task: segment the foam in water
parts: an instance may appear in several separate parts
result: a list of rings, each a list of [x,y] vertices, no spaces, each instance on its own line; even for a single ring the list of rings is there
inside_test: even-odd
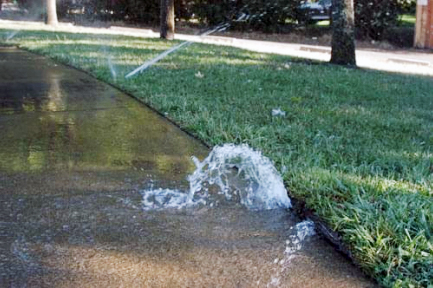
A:
[[[294,229],[296,234],[292,235],[289,240],[286,241],[285,259],[287,263],[288,262],[295,257],[295,253],[301,249],[302,248],[302,244],[306,238],[316,235],[315,229],[315,225],[314,222],[310,220],[306,220],[295,225]]]
[[[192,201],[189,197],[189,194],[176,190],[165,189],[159,188],[160,189],[142,191],[143,198],[142,202],[143,206],[143,210],[147,211],[152,210],[160,210],[172,208],[176,208],[179,209],[200,204],[200,203],[205,204],[207,203],[201,199],[196,201]]]
[[[293,254],[297,251],[299,251],[302,247],[302,242],[309,237],[316,235],[314,222],[310,220],[306,220],[297,224],[294,228],[296,233],[290,237],[290,240],[286,241],[286,248],[285,252],[287,260],[291,260],[294,256]]]
[[[143,199],[142,203],[145,210],[157,210],[167,208],[182,208],[202,204],[211,206],[216,205],[223,201],[237,202],[249,209],[256,210],[266,210],[280,208],[291,208],[291,203],[281,177],[269,159],[246,145],[225,144],[214,148],[205,160],[201,162],[196,158],[192,157],[197,169],[187,178],[190,184],[190,190],[186,192],[166,189],[148,190],[142,191]]]
[[[277,265],[271,278],[271,279],[267,285],[267,287],[280,287],[281,276],[286,273],[286,269],[288,269],[290,264],[293,259],[299,255],[298,253],[302,248],[305,240],[312,236],[316,234],[315,230],[315,226],[314,222],[310,220],[306,220],[297,224],[293,227],[292,227],[294,234],[290,236],[286,243],[286,247],[284,253],[284,257],[281,259],[277,258],[274,260],[274,264]]]
[[[316,235],[314,222],[310,220],[306,220],[297,224],[295,227],[296,231],[296,237],[302,242],[305,238]]]

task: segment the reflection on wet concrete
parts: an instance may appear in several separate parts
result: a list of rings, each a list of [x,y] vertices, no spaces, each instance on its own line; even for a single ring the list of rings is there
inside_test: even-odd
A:
[[[194,154],[205,155],[207,150],[168,123],[136,101],[107,85],[102,84],[77,71],[60,67],[56,64],[34,55],[17,50],[8,50],[0,54],[0,58],[3,62],[0,76],[0,130],[2,134],[0,141],[0,170],[14,172],[55,170],[121,170],[133,168],[153,173],[162,172],[166,175],[184,177],[191,166],[190,156]]]
[[[294,224],[298,219],[286,210],[252,211],[229,205],[212,208],[203,206],[192,209],[145,212],[141,208],[141,190],[153,185],[157,187],[187,189],[184,179],[193,168],[189,156],[204,157],[208,152],[206,148],[136,101],[78,71],[66,68],[42,57],[14,49],[0,49],[0,287],[374,287],[373,283],[316,235],[294,257],[286,258],[284,252]]]

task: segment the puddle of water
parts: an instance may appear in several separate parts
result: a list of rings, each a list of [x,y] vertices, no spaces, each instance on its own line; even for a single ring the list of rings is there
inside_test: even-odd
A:
[[[10,259],[8,267],[12,265],[20,268],[8,276],[16,283],[25,279],[24,283],[38,283],[42,286],[58,287],[62,285],[66,287],[199,287],[374,287],[342,257],[312,232],[300,242],[298,235],[304,235],[302,224],[296,225],[299,220],[284,209],[256,211],[233,205],[224,205],[217,207],[202,206],[185,209],[172,209],[143,211],[140,207],[140,201],[133,192],[123,194],[114,191],[106,194],[79,195],[64,197],[22,199],[20,208],[18,203],[12,203],[15,208],[3,210],[0,214],[22,214],[21,221],[8,217],[1,217],[6,221],[18,221],[20,229],[9,229],[10,242],[4,242],[6,250],[0,249],[0,253]],[[29,271],[41,271],[31,275]]]
[[[257,246],[259,251],[265,247],[266,252],[262,251],[264,259],[258,264],[262,270],[251,272],[259,274],[248,278],[245,287],[281,287],[306,286],[306,283],[315,283],[313,287],[320,287],[316,280],[300,281],[296,280],[296,273],[309,274],[305,264],[305,258],[325,264],[329,259],[315,259],[309,252],[317,253],[318,246],[314,223],[309,220],[300,222],[290,211],[291,203],[281,177],[269,159],[246,145],[225,144],[214,148],[202,162],[192,157],[197,169],[188,176],[190,187],[188,191],[165,189],[152,189],[142,190],[142,209],[148,212],[157,211],[159,216],[176,215],[178,221],[183,218],[185,213],[193,218],[183,220],[196,224],[182,223],[179,227],[182,235],[194,235],[193,243],[202,243],[204,236],[206,245],[216,245],[221,249],[232,246],[236,250],[242,247]],[[248,251],[247,257],[253,258],[250,253],[258,252]],[[272,247],[267,247],[266,243],[272,243]],[[240,261],[245,264],[246,258]]]
[[[178,190],[162,189],[150,189],[141,191],[143,198],[143,211],[163,211],[167,209],[199,208],[203,206],[224,211],[224,215],[232,215],[233,219],[237,219],[241,213],[236,213],[237,209],[246,208],[257,213],[261,211],[278,209],[276,214],[291,213],[287,209],[291,207],[291,203],[281,177],[269,159],[246,145],[225,144],[214,148],[210,153],[208,157],[201,161],[194,157],[192,157],[197,169],[188,178],[191,190],[183,192]],[[283,285],[284,274],[290,265],[291,261],[299,254],[305,241],[316,234],[313,222],[308,220],[293,225],[293,218],[291,221],[283,220],[286,224],[291,224],[290,231],[285,242],[286,246],[281,258],[275,258],[272,263],[278,266],[270,269],[266,278],[259,278],[255,284],[259,286],[267,283],[265,287],[279,287]],[[259,234],[264,232],[257,228],[257,223],[247,219]],[[225,234],[231,228],[225,226],[220,233]],[[282,220],[270,218],[277,223]],[[206,213],[213,214],[212,210],[207,210]],[[260,227],[266,231],[269,227]],[[231,225],[239,225],[232,222]]]

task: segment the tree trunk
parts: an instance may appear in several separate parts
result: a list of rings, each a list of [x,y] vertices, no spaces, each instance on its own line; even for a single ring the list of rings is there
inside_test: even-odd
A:
[[[174,38],[175,25],[174,16],[174,0],[161,0],[160,29],[160,38],[169,40],[173,40]]]
[[[56,0],[46,0],[47,10],[47,17],[46,24],[51,25],[57,25],[58,23],[56,8]]]
[[[332,42],[331,63],[341,65],[349,65],[356,66],[355,47],[354,27],[355,23],[354,8],[354,4],[353,0],[332,0],[332,27],[333,33],[332,38]]]

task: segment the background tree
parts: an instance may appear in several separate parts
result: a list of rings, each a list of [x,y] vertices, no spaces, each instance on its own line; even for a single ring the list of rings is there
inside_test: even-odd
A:
[[[56,0],[46,0],[47,10],[47,22],[45,22],[49,25],[57,25],[58,23],[56,7]]]
[[[354,26],[355,28],[354,4],[353,0],[332,0],[332,40],[331,63],[341,65],[356,65],[355,48],[355,39]]]
[[[406,4],[405,0],[355,0],[355,19],[356,33],[358,37],[375,40],[382,40],[387,30],[397,25],[399,16],[401,14],[416,14],[409,9],[413,9],[410,2]]]
[[[160,37],[164,39],[173,40],[174,38],[175,25],[174,16],[174,0],[161,0],[160,27]]]

